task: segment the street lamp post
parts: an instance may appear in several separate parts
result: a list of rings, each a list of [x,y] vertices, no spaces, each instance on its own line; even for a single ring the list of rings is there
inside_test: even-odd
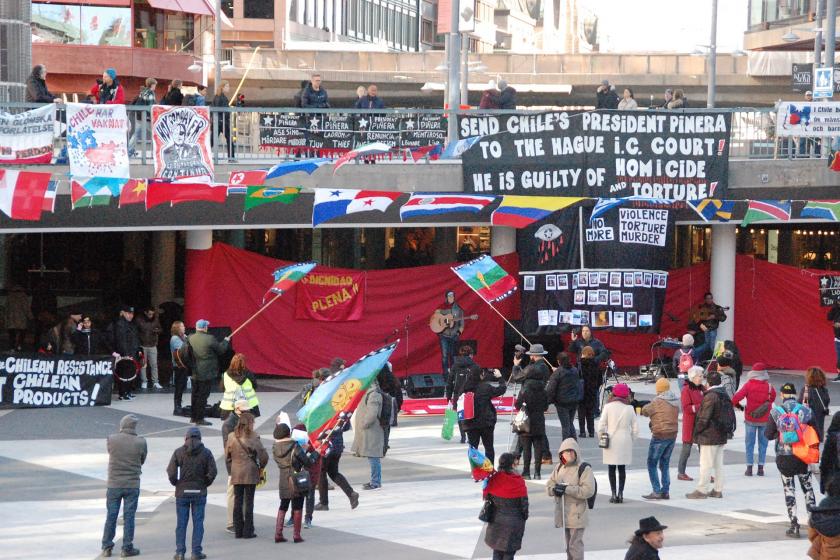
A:
[[[836,36],[837,0],[827,0],[825,38],[825,57],[824,66],[829,67],[834,67]]]
[[[716,41],[717,24],[718,0],[712,0],[711,30],[708,61],[708,74],[707,108],[715,108],[716,86],[716,52],[717,48]]]
[[[457,141],[458,133],[457,115],[452,112],[458,108],[460,95],[460,66],[459,62],[460,56],[459,11],[459,0],[450,0],[450,29],[447,58],[448,62],[448,97],[449,101],[448,128],[448,142]]]
[[[215,0],[215,7],[216,11],[214,23],[214,51],[215,55],[214,76],[214,88],[216,91],[220,87],[222,70],[221,69],[222,46],[221,27],[221,20],[222,0]]]
[[[822,29],[823,9],[822,11],[823,4],[821,0],[816,1],[816,13],[815,17],[816,29],[814,47],[814,69],[821,67],[822,41]],[[812,77],[816,73],[812,72]]]

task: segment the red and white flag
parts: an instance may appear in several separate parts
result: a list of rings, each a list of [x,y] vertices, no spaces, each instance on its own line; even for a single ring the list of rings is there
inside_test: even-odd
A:
[[[244,186],[263,186],[268,172],[265,170],[248,170],[246,171],[234,171],[230,173],[229,180],[229,185]]]
[[[191,201],[205,201],[219,203],[224,203],[227,197],[228,185],[203,182],[187,179],[172,181],[154,179],[148,181],[145,201],[147,210],[164,203],[174,204]]]
[[[0,210],[11,219],[36,221],[40,219],[44,206],[44,198],[51,179],[51,173],[30,172],[4,169],[0,169]]]

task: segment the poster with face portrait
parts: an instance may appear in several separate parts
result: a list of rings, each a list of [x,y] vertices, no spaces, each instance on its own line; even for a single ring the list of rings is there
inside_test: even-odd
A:
[[[156,106],[152,107],[152,131],[154,154],[155,177],[170,179],[190,177],[212,180],[214,171],[210,142],[212,126],[208,107],[192,106],[188,107],[176,106]]]

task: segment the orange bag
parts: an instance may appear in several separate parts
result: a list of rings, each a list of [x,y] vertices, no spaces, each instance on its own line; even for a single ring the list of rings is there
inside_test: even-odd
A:
[[[820,441],[815,429],[811,426],[805,426],[800,435],[799,442],[792,444],[792,448],[793,454],[803,462],[807,464],[815,464],[819,462],[820,458],[820,454],[819,447]]]

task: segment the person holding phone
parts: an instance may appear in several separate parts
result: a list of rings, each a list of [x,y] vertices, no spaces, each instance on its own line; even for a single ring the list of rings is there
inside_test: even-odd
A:
[[[583,348],[587,346],[591,347],[595,354],[595,362],[599,364],[609,359],[610,353],[604,344],[593,336],[591,329],[588,325],[584,325],[580,330],[579,334],[573,329],[571,333],[571,343],[569,347],[569,352],[575,352],[579,365]]]

